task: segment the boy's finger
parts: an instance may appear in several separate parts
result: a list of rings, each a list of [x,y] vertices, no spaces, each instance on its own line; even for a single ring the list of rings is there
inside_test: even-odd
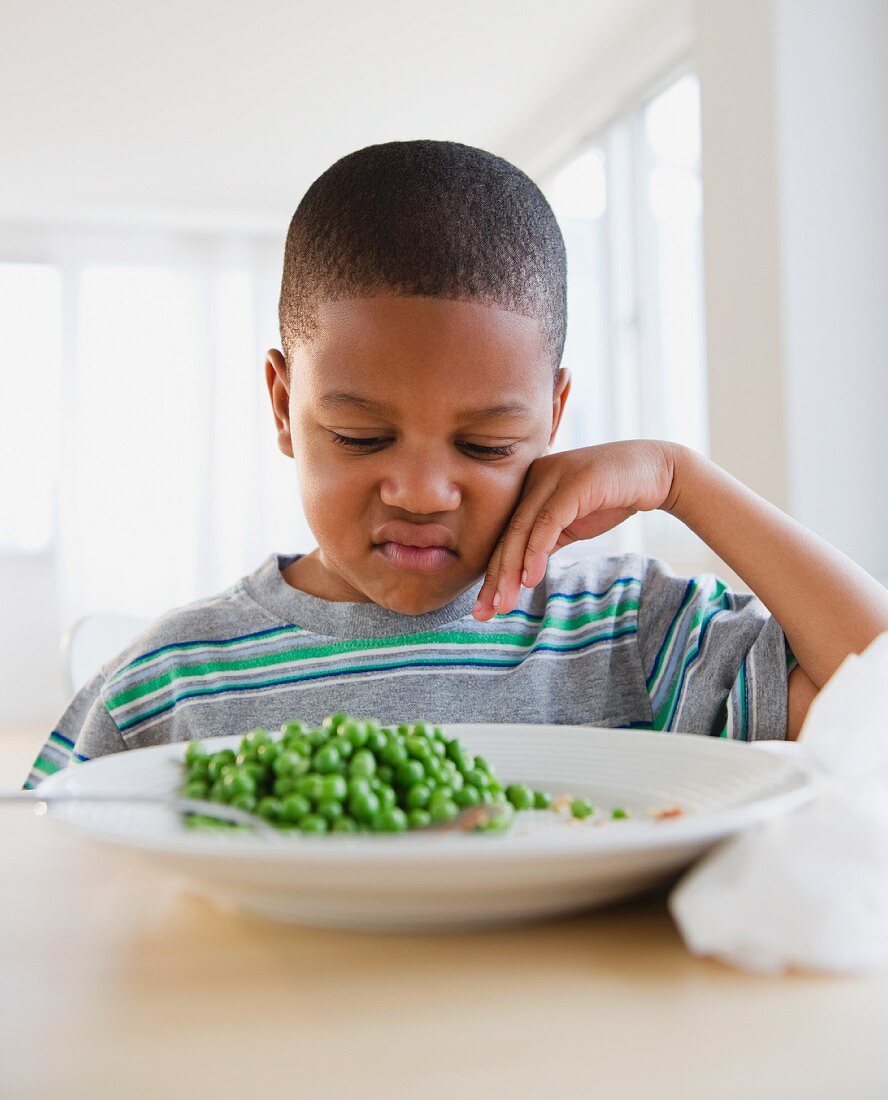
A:
[[[552,497],[547,498],[548,490],[542,489],[521,502],[509,523],[504,537],[496,580],[496,591],[499,595],[498,611],[511,610],[517,604],[523,579],[525,557],[528,540],[536,525],[540,515],[545,514]],[[529,575],[526,582],[528,587],[532,586]]]
[[[497,610],[493,605],[493,601],[498,573],[500,556],[502,551],[503,538],[500,538],[491,554],[486,571],[485,578],[472,611],[476,619],[489,618],[493,616]]]
[[[522,557],[515,567],[516,572],[526,574],[525,583],[527,587],[532,587],[539,583],[545,574],[549,556],[555,549],[559,548],[561,535],[577,518],[578,506],[577,502],[564,495],[555,494],[547,500],[538,513],[528,536]]]

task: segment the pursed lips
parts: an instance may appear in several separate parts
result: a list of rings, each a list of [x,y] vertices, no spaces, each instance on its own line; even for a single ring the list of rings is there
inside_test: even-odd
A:
[[[455,554],[456,538],[449,529],[440,524],[412,524],[405,521],[394,521],[384,525],[375,533],[374,542],[378,545],[393,543],[403,546],[422,549],[441,548]]]

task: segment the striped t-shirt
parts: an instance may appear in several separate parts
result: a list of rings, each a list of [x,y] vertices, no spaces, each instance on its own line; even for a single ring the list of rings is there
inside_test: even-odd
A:
[[[403,615],[371,603],[329,602],[290,586],[280,572],[299,556],[271,554],[260,567],[218,595],[177,608],[160,617],[89,680],[71,701],[37,758],[25,784],[29,788],[67,764],[135,747],[269,728],[297,718],[312,724],[339,710],[390,724],[421,719],[433,722],[546,723],[673,730],[747,740],[785,737],[788,673],[795,663],[781,628],[756,597],[732,592],[711,573],[681,579],[659,560],[638,555],[592,556],[566,563],[550,558],[545,578],[535,589],[522,589],[518,608],[481,623],[470,615],[482,580],[445,606],[418,616]]]

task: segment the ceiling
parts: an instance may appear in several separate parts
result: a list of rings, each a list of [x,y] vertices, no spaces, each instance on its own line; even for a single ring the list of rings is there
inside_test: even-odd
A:
[[[643,17],[645,0],[450,0],[445,5],[403,0],[305,2],[301,0],[214,0],[155,0],[150,4],[103,0],[8,1],[4,6],[0,72],[1,219],[138,216],[153,212],[278,226],[290,215],[309,184],[338,157],[372,143],[423,137],[454,140],[484,148],[521,164],[550,104],[557,103],[606,57],[610,45]]]

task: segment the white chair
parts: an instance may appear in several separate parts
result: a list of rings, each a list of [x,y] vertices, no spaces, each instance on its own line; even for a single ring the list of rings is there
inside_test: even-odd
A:
[[[151,620],[143,617],[116,613],[102,613],[85,616],[75,622],[62,638],[61,647],[68,694],[72,698],[100,667],[122,650],[143,630],[150,624]]]

